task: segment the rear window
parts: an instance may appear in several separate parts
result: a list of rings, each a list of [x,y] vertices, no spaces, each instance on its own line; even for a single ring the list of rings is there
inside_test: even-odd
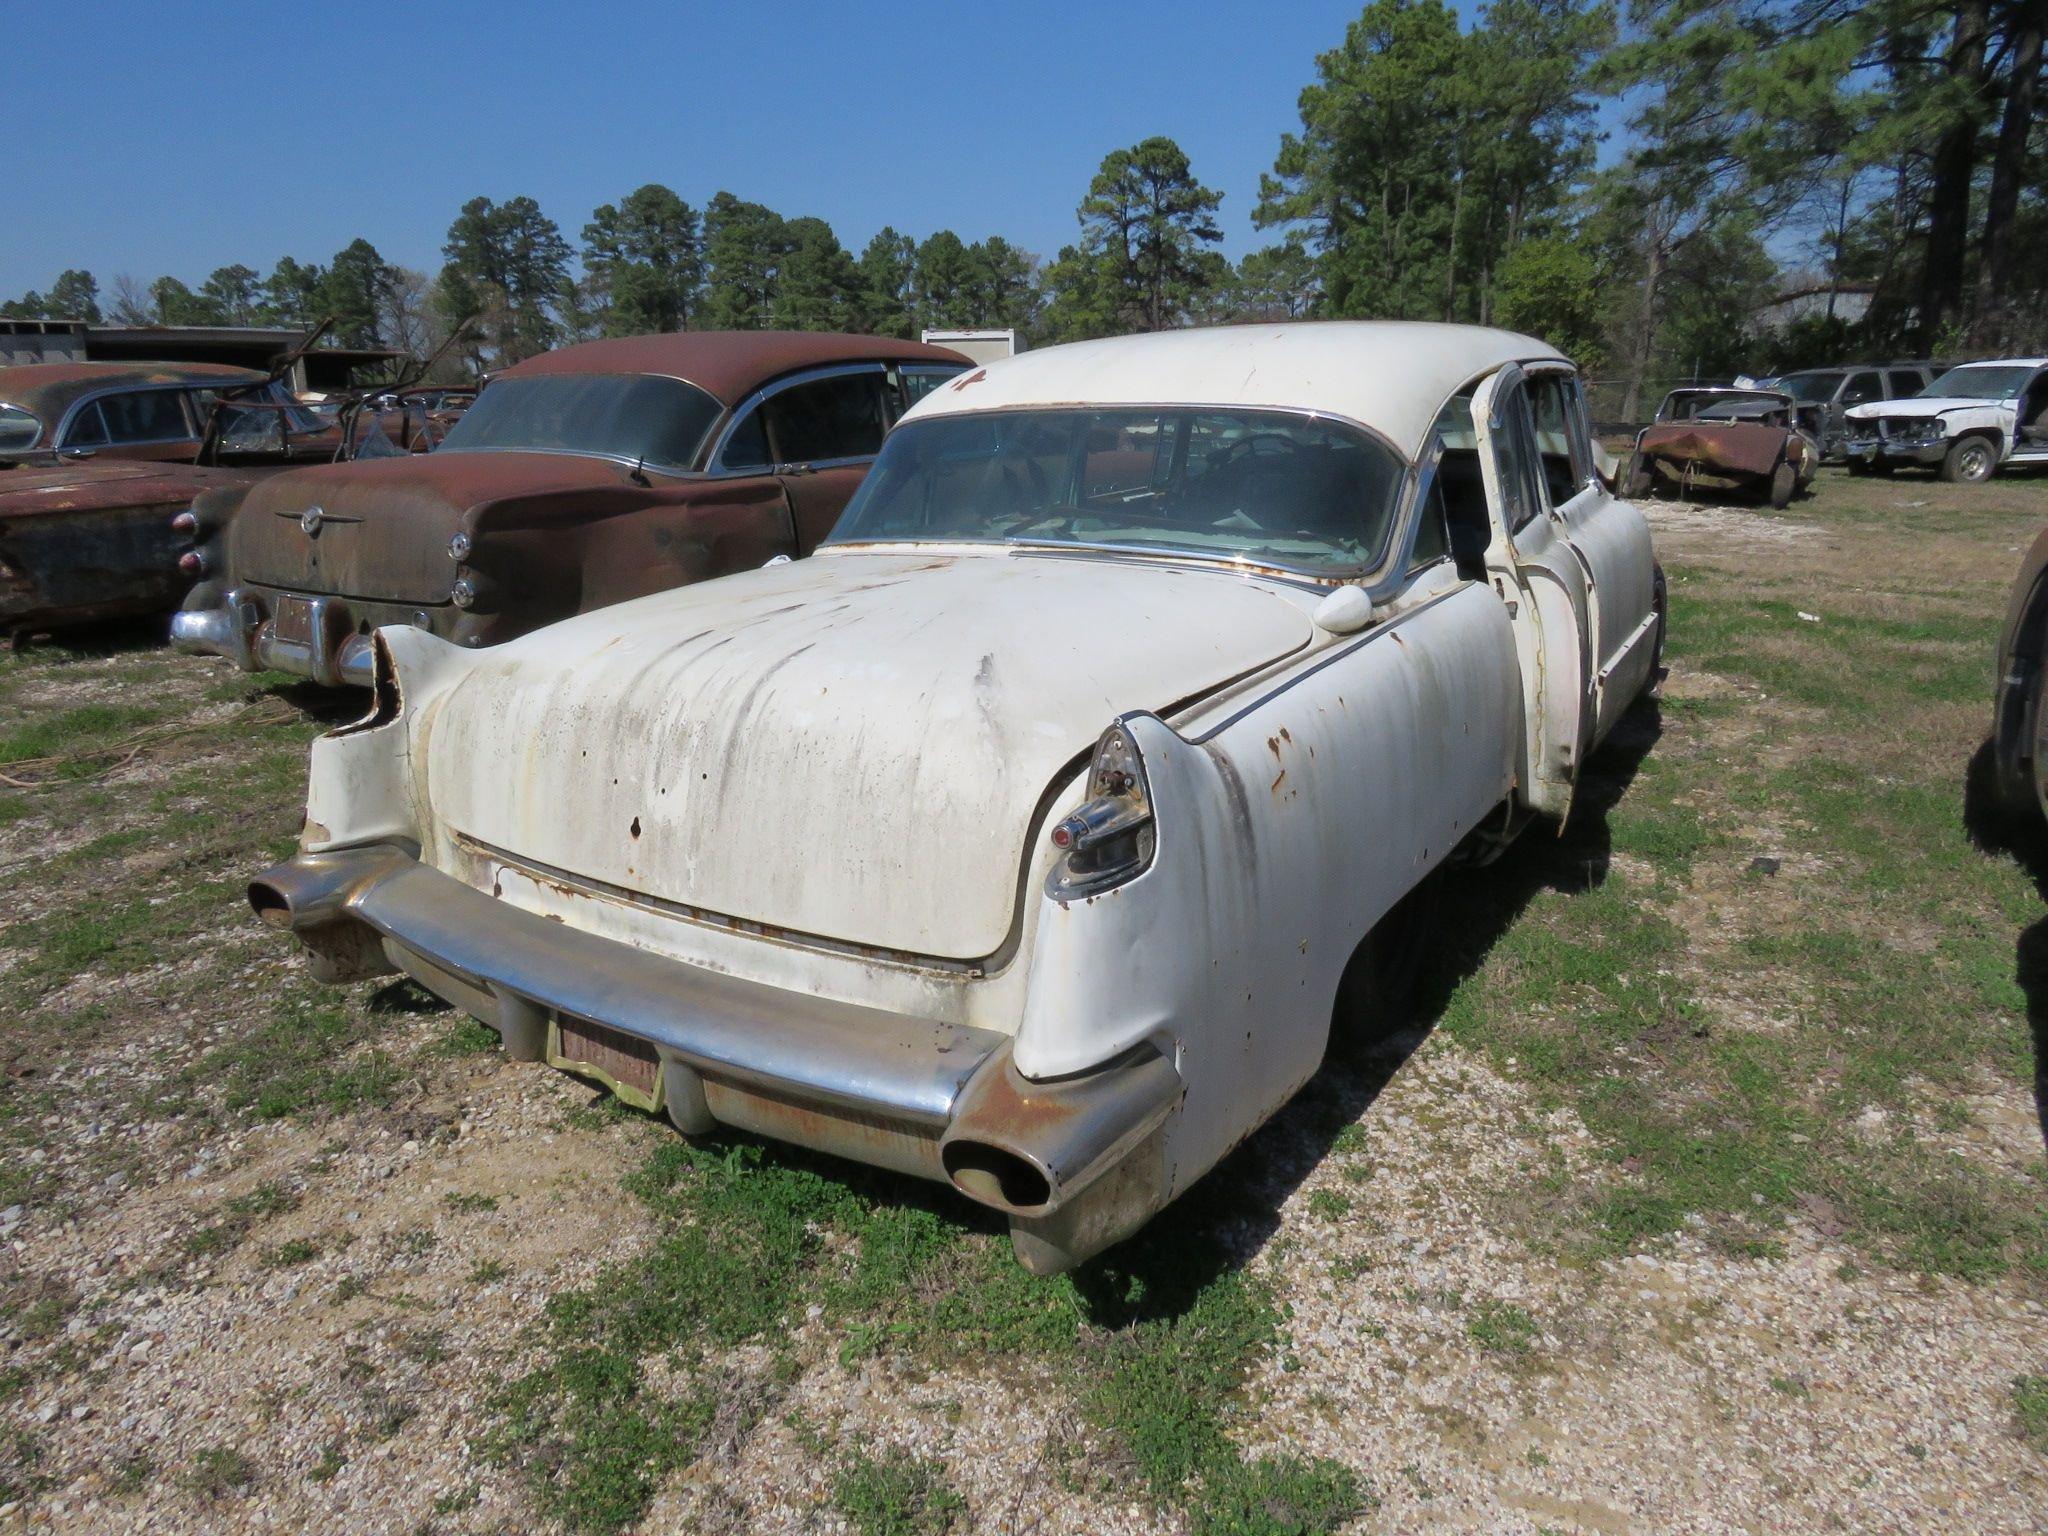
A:
[[[522,451],[562,452],[614,458],[670,470],[693,468],[708,431],[723,412],[714,397],[679,379],[646,375],[556,374],[497,379],[453,425],[437,452]]]

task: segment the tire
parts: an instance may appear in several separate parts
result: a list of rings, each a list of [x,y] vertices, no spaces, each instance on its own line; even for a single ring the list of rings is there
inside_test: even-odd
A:
[[[1996,471],[1998,459],[1997,447],[1987,438],[1974,435],[1961,438],[1950,447],[1939,470],[1939,479],[1951,483],[1978,484],[1989,480]]]
[[[1445,879],[1441,865],[1395,903],[1356,948],[1340,980],[1332,1016],[1331,1049],[1341,1053],[1370,1046],[1414,1023]]]
[[[1781,461],[1774,472],[1770,484],[1769,499],[1771,507],[1781,510],[1788,507],[1798,487],[1798,473],[1790,462]]]

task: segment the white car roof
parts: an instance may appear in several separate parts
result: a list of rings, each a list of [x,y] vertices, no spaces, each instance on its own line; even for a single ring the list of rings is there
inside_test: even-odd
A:
[[[2016,357],[2006,358],[1978,359],[1967,362],[1951,364],[1946,371],[1954,371],[1959,368],[1984,366],[2012,367],[2016,366],[2035,367],[2048,366],[2048,357]]]
[[[1294,409],[1348,418],[1380,432],[1410,459],[1420,455],[1445,399],[1508,362],[1569,361],[1548,344],[1517,333],[1475,326],[1395,321],[1327,321],[1189,329],[1067,344],[1017,354],[961,376],[926,396],[907,417],[1046,406],[1177,404]]]

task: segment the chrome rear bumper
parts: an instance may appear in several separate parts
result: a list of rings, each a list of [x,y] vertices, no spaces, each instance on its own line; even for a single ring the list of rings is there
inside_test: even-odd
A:
[[[171,638],[174,648],[187,653],[226,656],[245,671],[277,670],[333,686],[371,686],[373,679],[373,650],[368,634],[333,635],[329,617],[336,607],[331,598],[308,598],[310,639],[293,639],[279,635],[275,622],[265,617],[258,603],[230,590],[216,607],[182,609],[172,617]]]
[[[1182,1082],[1172,1063],[1147,1046],[1087,1073],[1055,1081],[1027,1080],[1013,1066],[1010,1037],[988,1030],[921,1019],[798,992],[694,966],[526,912],[420,862],[406,847],[376,845],[296,857],[261,874],[249,889],[258,916],[301,937],[324,980],[348,980],[400,970],[500,1032],[510,1054],[591,1076],[692,1134],[724,1125],[940,1181],[1009,1216],[1020,1260],[1042,1274],[1067,1267],[1134,1231],[1166,1198],[1161,1129],[1182,1098]]]

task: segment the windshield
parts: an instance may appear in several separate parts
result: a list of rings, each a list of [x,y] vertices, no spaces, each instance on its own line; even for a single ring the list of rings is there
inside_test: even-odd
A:
[[[1819,372],[1808,372],[1789,375],[1777,380],[1776,387],[1797,401],[1805,403],[1822,403],[1830,401],[1843,376],[1837,373]]]
[[[1980,365],[1959,366],[1939,376],[1923,393],[1929,398],[1968,398],[1990,400],[2002,400],[2018,397],[2037,370],[2031,365]]]
[[[1138,408],[973,413],[909,421],[892,434],[827,542],[976,542],[1145,547],[1322,571],[1354,571],[1377,564],[1396,511],[1405,466],[1391,450],[1356,429],[1335,422],[1270,411]]]
[[[724,409],[711,395],[679,379],[647,375],[554,374],[493,381],[451,427],[437,452],[494,451],[553,451],[605,456],[676,470],[692,468],[707,433]]]

